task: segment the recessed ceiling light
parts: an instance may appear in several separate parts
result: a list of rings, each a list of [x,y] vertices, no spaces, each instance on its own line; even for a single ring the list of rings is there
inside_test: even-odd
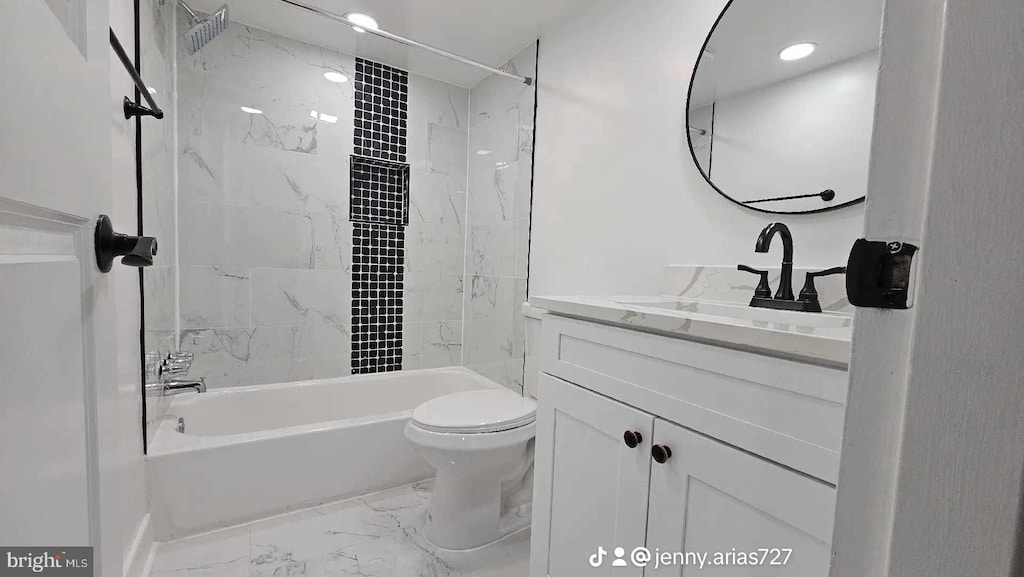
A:
[[[480,150],[476,151],[477,156],[478,155],[484,156],[489,154],[492,152],[489,150]]]
[[[255,115],[262,114],[264,114],[262,110],[245,106],[242,106],[241,109],[244,112]]]
[[[310,114],[311,118],[321,121],[332,124],[337,123],[339,117],[323,113],[318,113],[318,111],[313,110]]]
[[[335,71],[329,71],[324,74],[324,77],[331,82],[340,83],[348,82],[349,78],[345,75]]]
[[[368,29],[379,30],[379,25],[375,18],[363,13],[350,12],[344,15],[344,18],[352,25],[354,30],[361,33]]]
[[[799,43],[787,47],[781,51],[780,50],[779,57],[784,61],[793,61],[805,58],[811,55],[816,50],[817,45],[813,43]]]

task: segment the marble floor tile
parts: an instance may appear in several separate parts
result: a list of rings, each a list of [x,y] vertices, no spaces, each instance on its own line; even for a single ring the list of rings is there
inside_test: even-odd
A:
[[[456,553],[439,550],[428,543],[423,534],[432,481],[413,485],[254,522],[247,525],[160,545],[152,570],[153,577],[183,577],[288,576],[321,577],[342,575],[368,577],[527,577],[529,561],[529,531],[520,532],[486,548],[466,553]]]

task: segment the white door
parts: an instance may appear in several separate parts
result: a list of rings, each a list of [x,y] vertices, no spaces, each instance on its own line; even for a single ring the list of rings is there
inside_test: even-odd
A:
[[[535,471],[535,494],[531,562],[531,577],[573,577],[589,575],[641,576],[643,571],[628,563],[629,551],[645,543],[647,502],[650,467],[650,443],[654,420],[652,416],[542,373],[538,382],[538,408]],[[627,431],[636,436],[636,447],[627,446],[624,437]],[[625,558],[616,563],[615,547],[624,548]],[[598,546],[607,552],[600,556]]]
[[[655,425],[654,444],[669,449],[670,455],[664,463],[654,462],[651,473],[648,548],[656,555],[670,555],[668,564],[648,565],[645,576],[758,577],[763,575],[801,577],[823,577],[828,576],[836,491],[832,486],[674,424],[658,419]]]
[[[117,488],[110,478],[115,464],[103,459],[111,434],[104,429],[111,406],[115,345],[112,285],[97,269],[92,244],[96,216],[111,210],[111,159],[108,11],[106,0],[26,0],[0,2],[0,285],[0,520],[0,543],[8,545],[61,546],[97,545],[95,567],[118,554],[102,554],[101,544],[117,550],[113,523]],[[120,573],[109,562],[96,575]]]

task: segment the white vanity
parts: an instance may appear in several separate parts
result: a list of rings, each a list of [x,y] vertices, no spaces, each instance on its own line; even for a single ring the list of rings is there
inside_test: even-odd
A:
[[[537,354],[540,360],[531,577],[571,577],[611,572],[615,575],[783,575],[822,577],[828,573],[845,402],[852,316],[844,313],[811,314],[749,308],[743,303],[710,302],[683,298],[531,298],[531,305],[545,310]],[[644,569],[631,562],[631,552],[642,545],[655,556]],[[624,549],[626,566],[613,566],[618,546]],[[730,566],[697,568],[702,556],[708,566],[721,562]],[[600,546],[608,553],[603,559],[592,558]],[[668,567],[659,562],[675,552],[673,557]]]

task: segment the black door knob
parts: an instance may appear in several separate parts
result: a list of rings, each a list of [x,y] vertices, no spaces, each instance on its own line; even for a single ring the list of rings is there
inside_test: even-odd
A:
[[[672,454],[671,450],[668,446],[660,445],[654,445],[652,448],[652,456],[657,463],[664,464],[670,459]]]
[[[118,257],[123,257],[122,264],[135,267],[147,267],[153,265],[153,258],[157,253],[158,247],[156,238],[148,237],[130,236],[114,232],[111,220],[107,215],[100,215],[95,229],[95,249],[98,268],[104,273],[110,272],[114,259]]]
[[[643,438],[641,433],[634,431],[626,431],[623,436],[626,446],[630,448],[635,448],[642,443]]]

